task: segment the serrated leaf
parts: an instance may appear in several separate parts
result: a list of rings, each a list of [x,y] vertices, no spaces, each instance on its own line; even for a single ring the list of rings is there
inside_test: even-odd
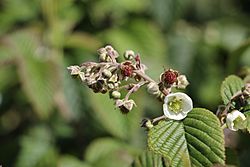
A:
[[[215,115],[211,112],[205,109],[200,108],[196,108],[191,111],[183,121],[175,121],[173,120],[161,121],[155,126],[149,130],[148,137],[148,145],[151,150],[162,155],[170,160],[171,167],[186,166],[194,166],[207,167],[212,166],[215,164],[224,164],[225,156],[224,141],[223,134],[219,121]]]
[[[10,38],[10,42],[13,46],[13,51],[17,56],[17,61],[18,73],[21,81],[22,87],[24,91],[28,97],[31,104],[40,118],[47,118],[50,114],[52,110],[54,105],[54,101],[53,97],[58,86],[59,79],[56,71],[58,71],[57,67],[47,56],[52,56],[49,51],[44,53],[38,50],[41,49],[47,50],[42,46],[41,46],[39,42],[39,38],[36,33],[32,31],[26,32],[28,31],[20,31],[15,34]]]
[[[156,154],[150,151],[145,151],[145,152],[136,158],[131,166],[132,167],[169,167],[169,164],[166,159],[165,159],[161,156],[158,154]]]
[[[243,80],[240,78],[234,75],[231,75],[227,77],[223,82],[221,86],[221,96],[223,101],[225,105],[229,103],[232,97],[239,91],[241,91],[241,90],[244,85]]]

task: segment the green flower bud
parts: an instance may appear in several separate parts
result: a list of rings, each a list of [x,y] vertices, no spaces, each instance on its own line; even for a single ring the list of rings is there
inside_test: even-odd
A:
[[[177,88],[184,89],[185,89],[188,84],[189,86],[189,83],[185,75],[181,75],[177,77],[178,85],[177,83]]]
[[[154,95],[158,95],[160,92],[158,84],[154,82],[152,82],[147,85],[147,89],[148,93]]]
[[[151,120],[146,118],[142,120],[141,123],[141,127],[144,127],[148,129],[152,128],[154,125],[153,125]]]
[[[115,88],[114,83],[108,83],[107,85],[109,89],[114,89]]]
[[[121,93],[117,91],[112,91],[111,96],[111,98],[116,99],[120,99],[121,95]]]
[[[107,56],[108,55],[104,52],[105,53],[101,53],[99,56],[99,61],[102,62],[106,62]]]
[[[127,50],[126,52],[125,50],[124,57],[126,60],[132,60],[133,59],[135,55],[133,51],[131,50]]]
[[[108,82],[114,83],[118,81],[118,76],[119,75],[115,74],[113,75],[109,78]]]
[[[109,70],[105,69],[104,69],[102,73],[105,77],[109,78],[113,75],[112,74]]]
[[[81,71],[80,67],[76,65],[72,66],[67,67],[67,68],[71,75],[78,75]]]

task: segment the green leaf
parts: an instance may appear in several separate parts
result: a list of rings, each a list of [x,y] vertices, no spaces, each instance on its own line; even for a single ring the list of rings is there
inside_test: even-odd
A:
[[[243,114],[246,116],[246,121],[245,119],[246,124],[246,128],[250,134],[250,111],[248,111]]]
[[[75,157],[74,156],[66,155],[68,156],[63,156],[59,159],[58,166],[59,167],[90,167],[90,166],[82,161],[81,161]]]
[[[82,32],[75,32],[71,34],[70,34],[66,40],[65,41],[65,46],[71,48],[76,48],[85,49],[92,52],[98,50],[98,49],[102,44],[94,35]]]
[[[92,107],[93,106],[94,113],[93,113],[96,119],[102,124],[103,128],[107,130],[108,132],[117,137],[124,139],[128,138],[128,129],[126,126],[126,120],[124,116],[120,113],[119,109],[116,109],[115,111],[115,107],[112,100],[108,98],[109,97],[101,94],[95,94],[91,92],[89,93],[90,97],[90,102]]]
[[[196,108],[191,111],[183,121],[177,121],[171,120],[165,121],[161,121],[155,126],[149,130],[148,137],[148,145],[150,149],[156,153],[158,153],[167,158],[168,158],[172,167],[181,166],[195,166],[206,167],[213,166],[213,164],[224,164],[225,157],[225,153],[223,133],[218,119],[213,113],[205,109],[200,108]]]
[[[168,167],[169,165],[169,164],[166,159],[165,159],[161,156],[158,154],[156,154],[150,151],[145,151],[145,152],[136,158],[133,163],[131,167]]]
[[[241,59],[241,58],[248,49],[249,49],[250,45],[250,39],[247,40],[243,43],[236,49],[230,54],[228,62],[227,69],[229,73],[233,73],[236,72],[236,71],[239,66]]]
[[[115,108],[114,101],[111,99],[109,99],[108,95],[96,94],[92,93],[94,92],[89,92],[90,100],[89,98],[90,103],[93,108],[94,112],[93,113],[95,118],[102,124],[102,128],[104,129],[114,136],[119,138],[122,139],[128,140],[138,135],[138,130],[141,129],[138,125],[139,120],[140,121],[142,112],[140,111],[139,107],[134,107],[132,111],[126,115],[121,114],[120,110],[117,108]],[[144,99],[139,96],[135,96],[135,100],[139,103]]]
[[[223,82],[221,86],[221,96],[223,101],[225,105],[229,103],[232,97],[239,91],[241,91],[241,90],[244,85],[243,80],[240,78],[234,75],[231,75],[227,77]]]
[[[47,127],[43,126],[38,126],[31,129],[30,129],[29,133],[21,138],[21,149],[18,156],[16,164],[17,167],[35,167],[52,166],[56,166],[57,152],[55,148],[53,146],[52,139],[52,135]]]
[[[129,13],[133,13],[131,12],[137,13],[145,9],[148,4],[149,4],[149,0],[144,0],[143,3],[139,0],[119,0],[119,2],[115,0],[100,0],[93,3],[91,11],[91,17],[94,22],[95,20],[95,23],[99,23],[107,17],[111,15],[111,18],[116,22],[122,22],[126,19],[127,19],[126,15]]]
[[[85,160],[90,164],[95,167],[122,167],[126,167],[130,164],[132,163],[132,154],[137,154],[138,150],[119,140],[117,140],[110,138],[103,138],[95,140],[92,144],[91,142],[90,146],[87,149],[85,155]]]
[[[17,61],[18,73],[21,81],[22,87],[29,99],[36,112],[40,118],[47,118],[52,111],[54,104],[54,96],[59,84],[59,76],[57,72],[59,70],[56,65],[49,57],[49,56],[53,57],[48,49],[40,44],[38,35],[32,31],[26,32],[28,31],[19,31],[10,38],[11,42],[14,46],[11,46],[13,51],[17,56]]]

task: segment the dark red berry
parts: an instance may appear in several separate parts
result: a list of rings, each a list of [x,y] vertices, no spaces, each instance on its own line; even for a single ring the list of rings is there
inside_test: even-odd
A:
[[[133,73],[134,68],[133,67],[130,62],[126,62],[122,65],[121,70],[122,74],[127,77],[131,77]]]
[[[172,84],[176,82],[177,80],[178,74],[179,73],[173,70],[169,69],[170,70],[165,71],[162,76],[162,81],[168,84]]]

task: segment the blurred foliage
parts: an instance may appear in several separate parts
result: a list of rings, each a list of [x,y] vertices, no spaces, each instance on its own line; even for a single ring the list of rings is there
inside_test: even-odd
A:
[[[88,0],[3,0],[0,3],[0,118],[0,162],[3,166],[34,167],[42,166],[103,167],[129,166],[132,162],[146,147],[146,133],[138,126],[141,118],[147,116],[156,116],[162,113],[161,104],[141,91],[134,97],[137,102],[138,107],[126,116],[122,115],[113,107],[112,102],[102,95],[96,95],[89,91],[87,87],[72,79],[65,70],[67,66],[73,64],[79,64],[84,61],[96,60],[96,49],[107,44],[111,44],[120,52],[128,49],[132,49],[141,54],[142,60],[149,68],[148,74],[157,79],[164,68],[175,68],[188,76],[191,85],[187,88],[187,93],[193,98],[195,106],[205,107],[216,113],[217,105],[223,103],[220,99],[220,84],[228,74],[237,74],[241,77],[249,76],[250,56],[250,20],[250,2],[246,0],[222,0],[216,1],[198,0]],[[232,148],[234,152],[233,156],[238,156],[240,166],[248,166],[249,143],[245,142],[243,147]],[[249,140],[249,135],[244,135],[241,140]],[[234,162],[227,160],[228,164]]]

